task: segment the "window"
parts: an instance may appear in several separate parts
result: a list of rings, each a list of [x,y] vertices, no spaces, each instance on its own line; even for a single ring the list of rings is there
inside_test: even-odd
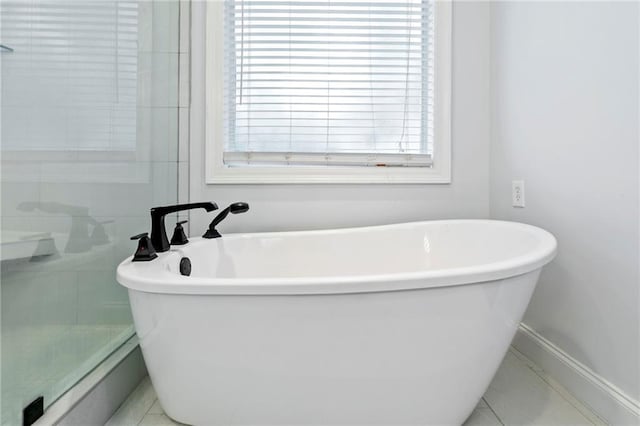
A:
[[[449,108],[450,86],[450,4],[424,0],[391,1],[387,0],[229,0],[208,5],[207,38],[207,183],[402,182],[448,182],[450,178]]]

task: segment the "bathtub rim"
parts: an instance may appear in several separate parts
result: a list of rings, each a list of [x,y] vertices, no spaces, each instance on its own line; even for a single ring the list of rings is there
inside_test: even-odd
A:
[[[455,219],[453,220],[430,220],[371,226],[314,230],[266,232],[227,234],[225,238],[245,238],[249,236],[269,237],[287,235],[303,235],[340,233],[352,231],[359,232],[375,229],[399,227],[429,223],[452,224],[461,223],[498,224],[511,226],[526,232],[536,234],[541,243],[537,248],[523,255],[501,261],[472,266],[423,271],[368,275],[310,277],[262,278],[226,278],[186,277],[170,271],[165,264],[173,256],[177,262],[184,246],[172,246],[170,251],[159,254],[158,259],[151,262],[131,262],[132,255],[119,264],[116,276],[118,283],[131,290],[149,293],[183,295],[298,295],[364,293],[411,290],[472,284],[503,279],[525,274],[541,268],[552,260],[557,252],[557,241],[551,233],[538,227],[518,222],[483,219]],[[201,238],[191,238],[192,242],[197,243]]]

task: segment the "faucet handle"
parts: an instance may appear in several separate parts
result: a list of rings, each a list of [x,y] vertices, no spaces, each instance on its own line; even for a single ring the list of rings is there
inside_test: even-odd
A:
[[[146,232],[131,237],[131,240],[138,240],[138,246],[132,260],[133,262],[142,261],[150,261],[158,257],[156,252],[148,236],[148,232]]]
[[[177,223],[172,237],[170,243],[172,245],[183,245],[188,243],[189,241],[184,231],[183,224],[188,222],[188,220],[178,221]]]

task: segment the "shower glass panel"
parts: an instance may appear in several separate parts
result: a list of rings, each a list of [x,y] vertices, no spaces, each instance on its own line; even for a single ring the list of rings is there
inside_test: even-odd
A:
[[[1,425],[22,425],[22,408],[41,395],[46,408],[134,334],[127,292],[115,282],[115,266],[134,251],[135,243],[128,237],[149,230],[149,207],[177,203],[179,12],[179,1],[95,0],[1,0],[0,5],[0,47],[1,261],[0,302],[1,330]]]

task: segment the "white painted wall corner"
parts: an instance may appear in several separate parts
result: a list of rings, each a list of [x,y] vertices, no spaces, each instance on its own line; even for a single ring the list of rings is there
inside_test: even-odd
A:
[[[512,345],[527,357],[535,361],[537,365],[559,382],[575,397],[605,420],[608,424],[617,425],[640,425],[640,402],[565,352],[526,324],[521,324]]]

